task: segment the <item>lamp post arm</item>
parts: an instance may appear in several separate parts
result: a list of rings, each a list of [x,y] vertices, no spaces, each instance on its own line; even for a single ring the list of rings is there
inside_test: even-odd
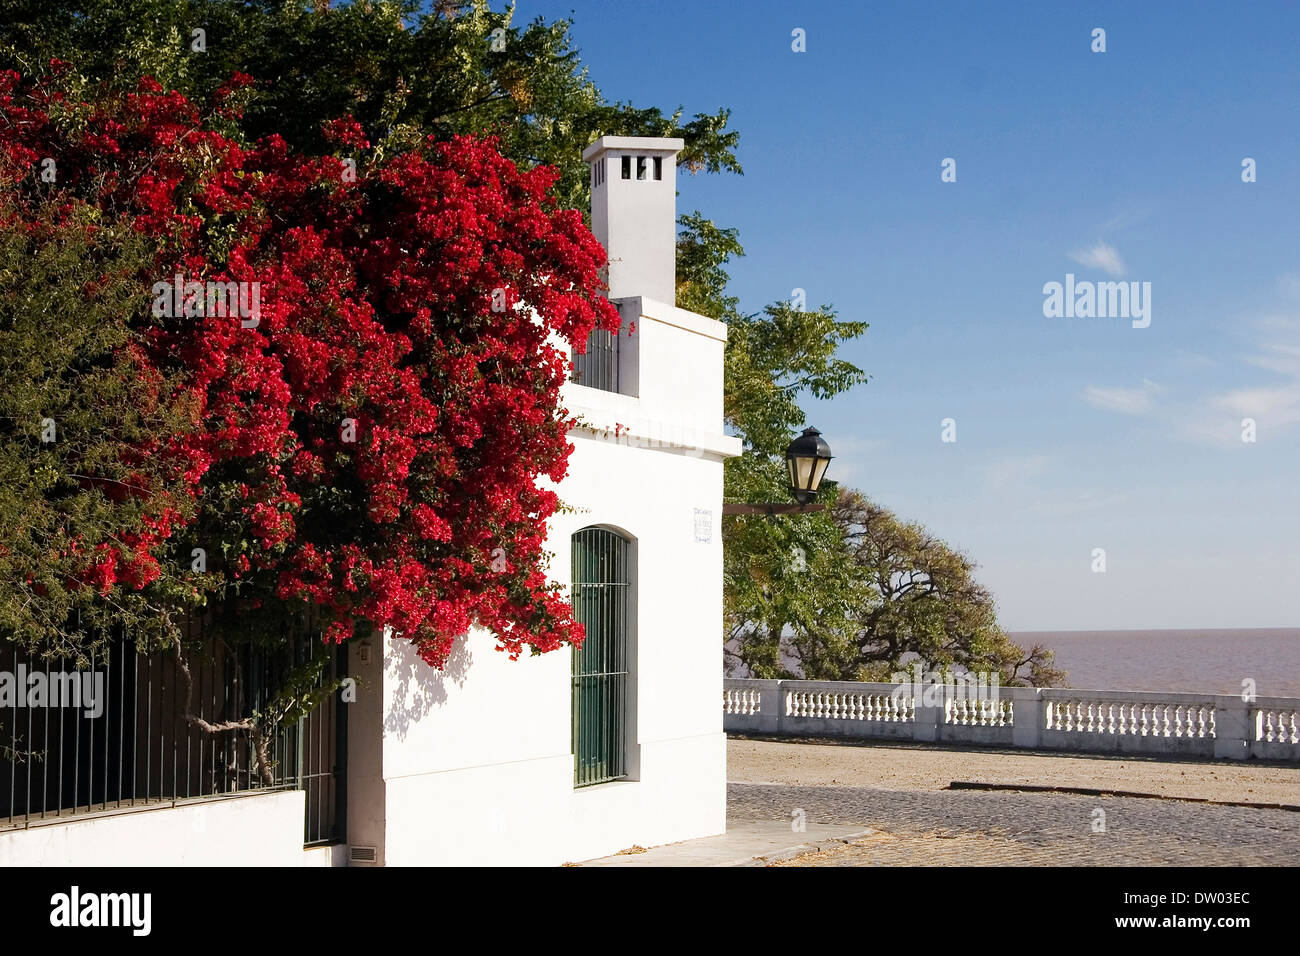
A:
[[[735,503],[724,503],[722,507],[722,514],[745,515],[778,515],[811,513],[825,510],[826,505],[818,503],[801,504],[783,503],[767,503],[757,504]]]

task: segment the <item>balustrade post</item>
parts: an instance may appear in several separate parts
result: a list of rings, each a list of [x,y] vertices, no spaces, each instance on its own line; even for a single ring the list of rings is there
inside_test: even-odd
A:
[[[780,734],[784,715],[784,691],[781,680],[763,680],[760,686],[760,711],[759,729],[761,733]]]
[[[1032,687],[1001,688],[1001,693],[1010,694],[1012,698],[1013,720],[1012,742],[1014,747],[1035,748],[1041,747],[1045,720],[1045,707],[1041,695],[1041,689]]]
[[[932,742],[940,740],[946,715],[946,700],[941,694],[937,706],[925,706],[923,702],[925,694],[918,692],[914,711],[913,734],[913,740],[920,742]],[[919,691],[929,688],[918,688]]]
[[[1243,700],[1239,695],[1220,695],[1214,697],[1215,715],[1215,735],[1214,754],[1215,758],[1245,759],[1249,756],[1254,736],[1254,727],[1249,715],[1253,705]]]

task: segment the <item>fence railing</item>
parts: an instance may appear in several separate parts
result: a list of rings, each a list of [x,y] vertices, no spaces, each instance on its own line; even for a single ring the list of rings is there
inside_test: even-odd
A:
[[[90,814],[173,805],[181,801],[289,789],[305,790],[304,845],[312,846],[343,840],[346,711],[334,694],[296,724],[279,726],[269,743],[272,782],[268,785],[260,776],[254,747],[248,731],[205,732],[186,718],[187,682],[174,654],[139,654],[130,640],[121,640],[82,671],[55,661],[34,661],[13,645],[0,648],[0,831],[68,821]],[[343,648],[324,647],[315,634],[297,636],[277,653],[257,652],[247,646],[227,649],[212,635],[199,634],[187,653],[192,685],[188,690],[190,715],[213,724],[241,720],[272,699],[286,673],[317,655],[328,655],[322,681],[343,676]]]
[[[785,680],[725,679],[723,695],[724,731],[731,732],[970,743],[1068,751],[1167,754],[1210,757],[1300,760],[1300,698],[1258,698],[1248,701],[1233,695],[1183,694],[1012,687],[987,688],[983,697],[939,684],[932,692],[906,684]]]

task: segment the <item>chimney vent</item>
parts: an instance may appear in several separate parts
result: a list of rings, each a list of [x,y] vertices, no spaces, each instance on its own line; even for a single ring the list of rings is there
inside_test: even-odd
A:
[[[609,256],[608,282],[610,299],[642,296],[671,305],[675,302],[676,185],[675,180],[676,156],[685,143],[681,138],[664,138],[605,136],[588,146],[582,157],[591,167],[592,229]]]

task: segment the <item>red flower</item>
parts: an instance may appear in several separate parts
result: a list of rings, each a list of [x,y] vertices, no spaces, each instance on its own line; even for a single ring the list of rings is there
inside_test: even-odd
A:
[[[0,83],[0,183],[30,212],[39,198],[31,167],[40,156],[59,156],[59,190],[125,217],[158,245],[157,264],[140,283],[198,283],[202,314],[136,317],[143,377],[180,370],[198,416],[193,433],[164,437],[150,453],[174,457],[199,508],[192,528],[177,527],[172,515],[127,548],[98,552],[85,580],[99,588],[147,586],[176,541],[216,535],[239,554],[231,564],[250,606],[272,600],[310,602],[328,616],[327,640],[344,640],[358,628],[391,628],[413,642],[423,660],[441,667],[455,641],[475,624],[491,629],[510,656],[580,643],[583,632],[544,574],[546,524],[559,500],[539,483],[564,477],[571,448],[558,395],[567,367],[550,336],[584,343],[594,326],[617,331],[619,314],[599,293],[604,251],[574,211],[557,209],[549,191],[558,174],[549,168],[521,170],[489,141],[462,137],[357,166],[357,181],[342,189],[338,158],[295,155],[274,135],[247,149],[204,126],[193,104],[146,78],[133,94],[95,99],[76,130],[51,122],[46,106],[58,92],[7,73]],[[370,147],[359,124],[347,116],[326,124],[329,139],[358,153]],[[256,322],[236,309],[210,310],[211,288],[241,290],[235,304],[259,303]],[[224,97],[249,82],[237,74],[222,88]],[[504,568],[490,556],[504,542],[510,551]]]

